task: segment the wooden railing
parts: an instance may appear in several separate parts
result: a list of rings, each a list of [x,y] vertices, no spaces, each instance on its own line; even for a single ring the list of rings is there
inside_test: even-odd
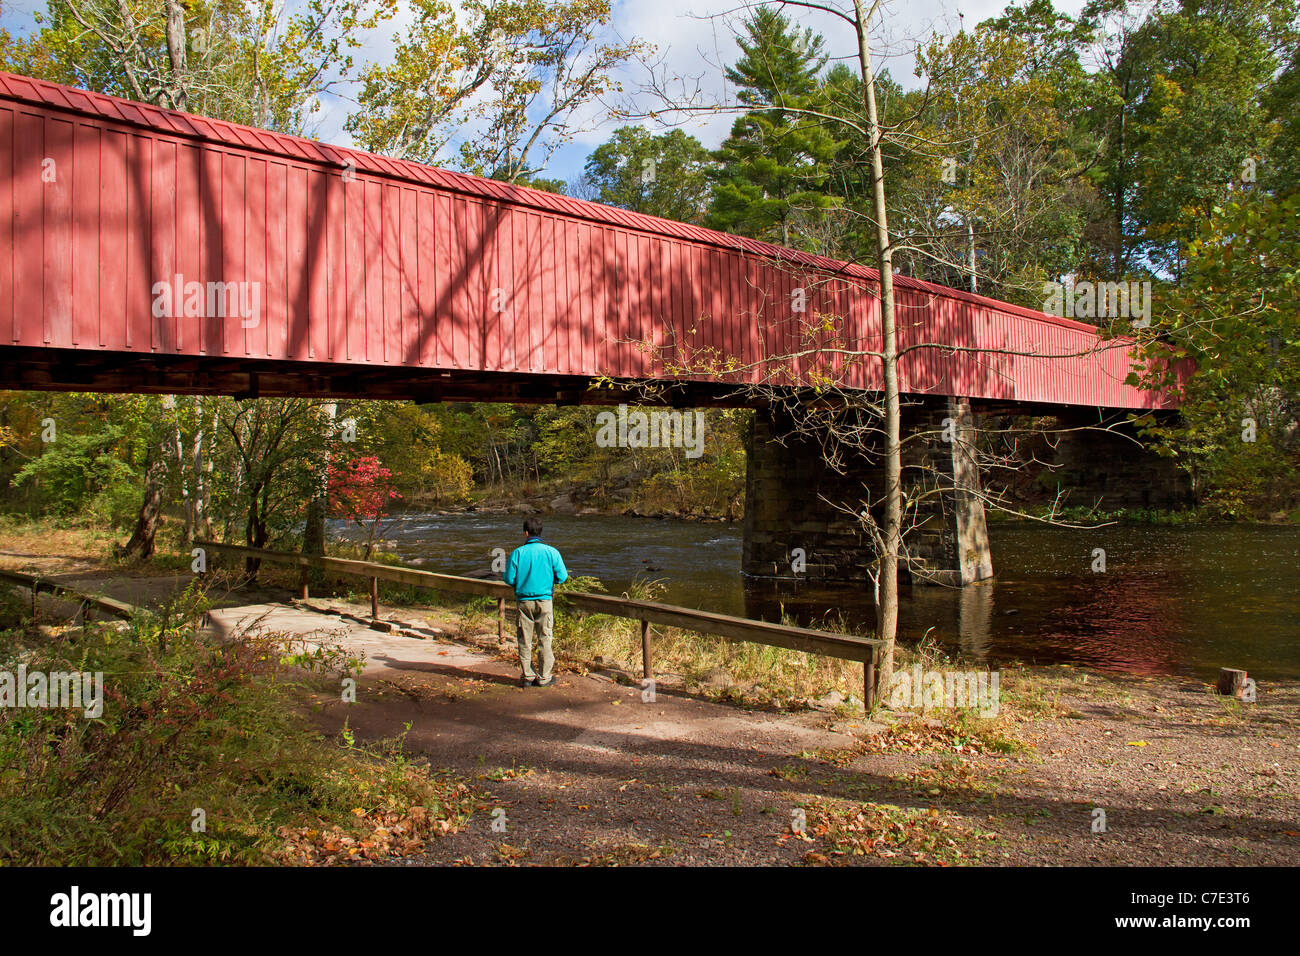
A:
[[[643,675],[652,679],[651,623],[717,636],[728,640],[750,642],[863,663],[864,698],[869,706],[875,702],[877,667],[882,643],[877,639],[790,626],[624,597],[570,591],[557,594],[556,601],[582,611],[637,620],[641,623]],[[378,620],[378,581],[383,580],[418,587],[497,598],[498,638],[503,637],[505,601],[513,598],[513,590],[502,582],[429,572],[420,569],[347,559],[268,550],[199,540],[194,544],[211,552],[300,567],[300,596],[308,598],[308,573],[315,570],[370,579],[371,617]]]
[[[135,606],[113,599],[88,593],[50,579],[31,574],[3,569],[0,569],[0,580],[30,589],[32,593],[33,618],[37,617],[37,599],[40,591],[77,600],[83,604],[83,617],[89,617],[89,611],[93,608],[122,619],[129,619],[139,611]]]

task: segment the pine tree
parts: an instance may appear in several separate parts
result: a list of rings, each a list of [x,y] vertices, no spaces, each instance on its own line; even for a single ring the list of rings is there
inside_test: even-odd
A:
[[[798,111],[812,108],[820,84],[819,75],[827,60],[823,39],[808,28],[800,30],[774,8],[760,7],[744,23],[745,34],[738,39],[743,56],[724,73],[738,88],[737,99],[751,109],[736,120],[729,137],[713,156],[719,165],[713,177],[713,195],[707,226],[781,244],[820,251],[816,227],[826,210],[838,202],[827,190],[829,167],[840,145],[825,124]]]

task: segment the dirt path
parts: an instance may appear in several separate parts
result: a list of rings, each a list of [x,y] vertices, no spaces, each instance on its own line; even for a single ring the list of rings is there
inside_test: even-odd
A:
[[[459,634],[460,621],[442,612],[396,611],[392,622],[407,633],[378,631],[357,620],[284,604],[285,591],[230,595],[232,605],[212,612],[217,629],[257,626],[341,645],[368,660],[352,704],[332,692],[318,694],[313,720],[330,735],[347,725],[362,741],[405,736],[405,752],[468,779],[487,795],[484,812],[410,863],[662,863],[666,864],[927,863],[1150,865],[1294,865],[1300,862],[1300,685],[1261,683],[1256,704],[1226,703],[1195,681],[1109,676],[1066,668],[1003,670],[1004,717],[991,732],[953,721],[885,711],[876,723],[841,713],[752,711],[672,690],[644,700],[641,688],[567,664],[553,689],[521,689],[508,645],[496,646],[495,633]],[[188,579],[187,575],[82,577],[76,578],[124,600],[155,600]],[[364,608],[312,601],[354,613],[364,619]],[[1103,810],[1105,832],[1093,830]]]
[[[513,661],[454,641],[379,633],[360,623],[301,610],[259,606],[213,612],[227,627],[263,615],[261,626],[304,633],[317,629],[368,659],[355,705],[322,695],[317,720],[329,732],[347,723],[362,739],[392,738],[406,731],[406,750],[473,780],[490,795],[487,813],[413,863],[563,863],[662,862],[676,865],[820,862],[1044,864],[1294,864],[1299,861],[1300,687],[1266,688],[1251,712],[1223,704],[1198,684],[1044,671],[1009,677],[1017,753],[1001,754],[937,721],[892,714],[885,724],[822,712],[755,712],[661,689],[650,702],[639,689],[599,675],[564,672],[553,689],[521,689]],[[1093,833],[1097,809],[1105,810],[1106,832]]]

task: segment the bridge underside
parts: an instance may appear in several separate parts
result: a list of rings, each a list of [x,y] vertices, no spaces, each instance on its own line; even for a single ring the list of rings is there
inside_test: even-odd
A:
[[[904,539],[899,571],[913,582],[963,587],[994,576],[985,515],[986,500],[1014,509],[1031,505],[1010,493],[1004,478],[1018,466],[1033,473],[1040,499],[1104,512],[1135,508],[1169,510],[1192,503],[1190,481],[1173,460],[1156,455],[1142,443],[1122,412],[1060,407],[1050,410],[1028,452],[1017,449],[1018,458],[990,454],[988,447],[1004,422],[985,430],[980,421],[1008,414],[1008,409],[945,397],[910,397],[902,408]],[[877,553],[862,513],[883,528],[884,469],[881,443],[861,442],[834,467],[826,463],[825,431],[853,428],[833,423],[817,435],[794,429],[789,414],[779,409],[758,409],[749,436],[742,571],[753,576],[869,584]],[[981,462],[997,463],[996,478],[982,472]],[[1012,416],[1042,415],[1019,407]]]
[[[1174,463],[1147,451],[1123,423],[1126,412],[1068,406],[916,395],[903,397],[904,491],[913,505],[905,520],[904,574],[916,582],[964,586],[993,576],[984,511],[984,480],[974,453],[984,420],[1050,416],[1063,434],[1035,453],[1048,468],[1037,482],[1067,504],[1099,508],[1172,508],[1190,502],[1190,488]],[[286,397],[573,405],[662,404],[680,408],[755,406],[757,395],[718,381],[659,382],[653,394],[637,382],[564,375],[337,364],[229,357],[0,346],[0,388],[20,390],[229,395],[237,398]],[[883,472],[878,447],[832,468],[823,460],[822,441],[815,436],[792,437],[789,415],[776,407],[756,407],[749,443],[742,570],[749,575],[867,583],[876,551],[852,510],[883,498]]]
[[[521,404],[610,404],[655,401],[633,383],[619,384],[586,376],[415,367],[367,366],[348,363],[301,362],[237,357],[176,355],[0,346],[0,388],[17,390],[84,391],[113,393],[230,395],[237,398],[282,397],[467,402],[505,402]],[[734,394],[734,388],[711,382],[684,382],[667,389],[661,401],[679,407],[741,406],[745,403]]]
[[[642,382],[581,375],[366,365],[212,355],[201,356],[42,347],[0,346],[0,389],[43,391],[79,391],[113,393],[230,395],[237,398],[286,397],[345,399],[408,400],[419,402],[505,402],[519,404],[661,404],[679,408],[754,407],[756,396],[734,385],[713,381],[656,381],[652,392]],[[976,399],[968,402],[977,414],[1056,415],[1062,405]]]

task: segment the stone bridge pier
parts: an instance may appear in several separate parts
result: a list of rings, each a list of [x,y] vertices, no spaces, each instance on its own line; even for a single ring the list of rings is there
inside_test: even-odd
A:
[[[822,581],[869,582],[868,570],[877,555],[857,515],[868,506],[877,522],[883,525],[883,458],[878,447],[859,451],[838,470],[825,462],[821,442],[795,433],[788,411],[756,408],[749,438],[742,567],[744,574]],[[967,400],[936,397],[905,400],[902,417],[904,494],[909,502],[904,518],[904,550],[899,572],[914,582],[964,586],[993,576],[977,463],[970,453],[975,437],[975,418]]]
[[[1194,500],[1190,476],[1172,459],[1158,455],[1143,443],[1136,428],[1120,416],[1099,414],[1096,410],[1075,409],[1057,416],[1048,458],[1052,467],[1039,480],[1048,490],[1061,493],[1062,504],[1108,511],[1127,509],[1170,510],[1190,506]]]

